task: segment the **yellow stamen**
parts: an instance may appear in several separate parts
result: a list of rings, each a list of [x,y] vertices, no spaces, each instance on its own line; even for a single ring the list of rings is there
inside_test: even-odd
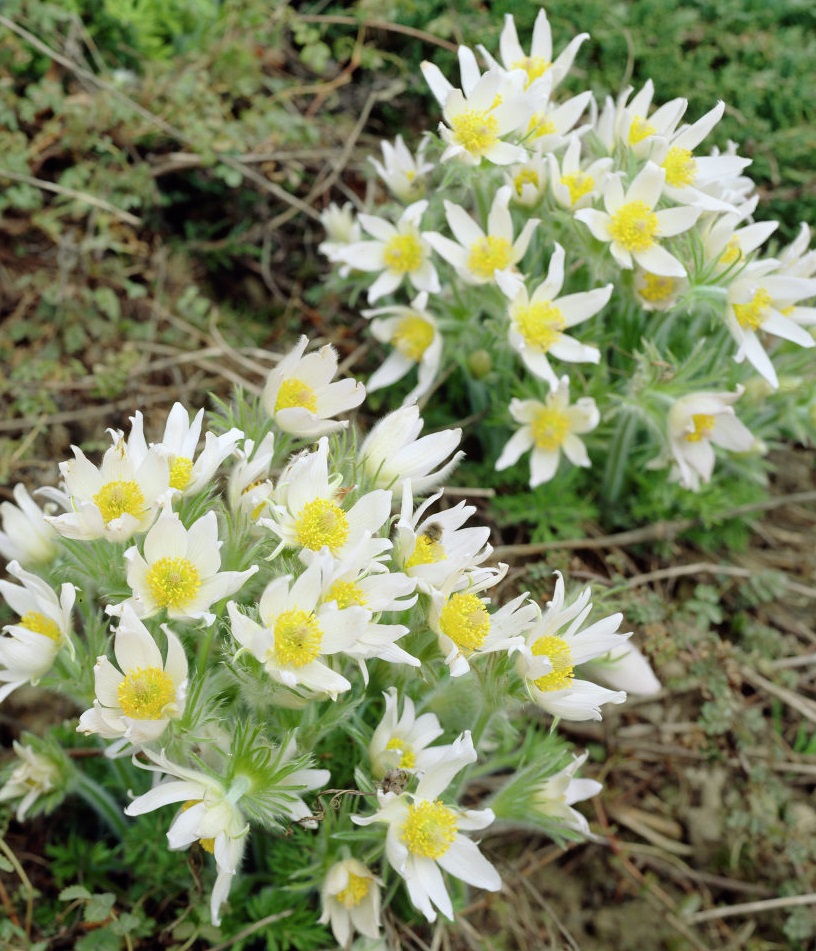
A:
[[[493,280],[495,270],[504,270],[511,264],[512,254],[512,243],[504,237],[489,235],[473,243],[470,248],[467,264],[468,269],[475,275],[485,281]]]
[[[159,607],[179,608],[189,603],[196,595],[201,585],[200,574],[195,565],[187,559],[165,557],[154,562],[147,572],[145,580],[153,600]]]
[[[529,345],[545,353],[561,338],[563,331],[566,327],[566,321],[560,309],[547,300],[518,307],[513,315],[519,331]]]
[[[551,61],[539,56],[527,56],[515,62],[511,65],[511,69],[522,69],[527,73],[527,78],[525,88],[530,86],[534,80],[541,77],[552,65]]]
[[[476,157],[481,157],[491,150],[498,143],[498,121],[489,111],[466,109],[451,120],[451,124],[454,141],[472,155]]]
[[[685,434],[686,441],[691,442],[699,442],[705,439],[709,439],[712,434],[715,425],[716,419],[714,415],[706,414],[693,414],[691,420],[694,427],[692,432]]]
[[[434,339],[434,328],[429,322],[418,314],[411,313],[400,320],[392,337],[392,346],[407,359],[418,363]]]
[[[659,226],[657,217],[642,200],[636,200],[623,205],[612,217],[609,226],[609,231],[613,240],[628,251],[644,251],[651,247],[655,242]]]
[[[531,423],[531,433],[536,446],[545,451],[552,452],[560,448],[571,429],[568,416],[563,412],[553,407],[544,407],[537,411]]]
[[[545,636],[537,640],[532,646],[531,651],[534,656],[546,656],[550,661],[553,668],[551,672],[534,681],[536,687],[543,692],[553,691],[563,689],[570,685],[574,676],[574,668],[572,651],[566,642],[562,638],[555,636]]]
[[[169,483],[171,487],[180,490],[184,490],[190,482],[193,468],[193,464],[190,458],[181,456],[177,456],[173,461],[170,468],[170,479]]]
[[[355,605],[361,606],[365,605],[366,600],[360,587],[353,582],[336,581],[330,588],[323,598],[323,602],[335,601],[339,609],[343,609],[350,606]]]
[[[313,413],[317,413],[317,400],[315,392],[308,384],[296,378],[286,378],[280,385],[274,408],[274,412],[287,408],[302,407]]]
[[[725,249],[720,256],[719,261],[723,266],[729,266],[737,262],[743,255],[737,235],[732,235],[727,244]]]
[[[447,852],[456,837],[458,820],[455,812],[446,806],[440,800],[424,801],[410,805],[402,832],[402,841],[411,853],[423,858],[438,859]]]
[[[490,619],[486,607],[475,594],[455,593],[450,598],[440,612],[439,623],[440,630],[458,646],[467,651],[477,650],[482,646],[490,631]]]
[[[386,243],[383,252],[383,261],[388,269],[399,274],[404,274],[414,272],[421,266],[424,257],[422,246],[418,237],[411,233],[393,235]]]
[[[386,745],[386,750],[393,750],[402,753],[397,768],[404,769],[413,769],[416,764],[416,756],[410,745],[402,739],[398,737],[393,737]]]
[[[47,637],[58,643],[62,638],[62,634],[57,623],[41,613],[32,611],[24,614],[19,621],[19,625],[29,630]]]
[[[582,172],[569,173],[561,177],[560,181],[562,185],[566,186],[569,192],[571,204],[575,205],[581,198],[593,190],[595,186],[595,182],[593,176]]]
[[[447,558],[444,547],[437,541],[436,541],[424,533],[417,536],[414,550],[412,554],[405,564],[405,570],[421,565],[436,563]]]
[[[665,181],[668,186],[680,188],[693,184],[697,173],[697,164],[690,150],[677,147],[670,148],[662,165],[666,173]]]
[[[275,621],[274,630],[274,658],[281,666],[286,664],[296,667],[302,667],[314,661],[320,656],[322,644],[323,632],[315,613],[297,609],[291,609],[280,614]]]
[[[515,175],[513,179],[513,185],[518,196],[521,196],[523,192],[523,186],[526,184],[532,184],[536,189],[540,186],[538,173],[532,168],[525,168]]]
[[[326,546],[334,556],[344,546],[349,534],[349,526],[347,516],[337,503],[329,499],[318,497],[305,505],[295,526],[299,544],[306,548],[316,551]]]
[[[214,854],[214,838],[208,838],[199,838],[199,844],[204,850],[210,854]],[[182,805],[182,811],[186,811],[193,806],[199,804],[203,800],[189,800]]]
[[[345,889],[341,891],[334,896],[336,900],[342,904],[347,909],[357,907],[368,894],[370,890],[371,880],[369,877],[358,876],[350,872],[348,874],[348,883]]]
[[[93,497],[93,501],[99,509],[106,524],[115,519],[127,514],[137,517],[141,516],[145,508],[145,501],[144,496],[138,483],[132,480],[116,480],[105,484]]]
[[[772,301],[770,294],[765,289],[761,288],[755,292],[751,301],[746,304],[734,304],[733,308],[737,321],[742,328],[755,331],[760,328],[767,316],[767,310]]]
[[[117,699],[124,716],[137,720],[158,720],[164,718],[166,709],[175,699],[175,688],[171,677],[158,667],[149,667],[130,671],[117,687]]]
[[[657,131],[655,127],[642,117],[637,115],[632,117],[628,139],[628,144],[632,146],[637,144],[649,136],[653,135]]]
[[[662,303],[668,301],[673,295],[677,282],[674,278],[648,273],[644,273],[643,278],[644,284],[638,291],[639,295],[645,300],[651,303]]]
[[[542,137],[546,135],[552,135],[557,133],[557,129],[551,118],[546,115],[534,115],[530,121],[528,128],[528,135],[534,139]]]

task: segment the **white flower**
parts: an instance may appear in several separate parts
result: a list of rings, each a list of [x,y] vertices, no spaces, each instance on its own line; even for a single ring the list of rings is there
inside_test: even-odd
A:
[[[594,780],[575,778],[575,774],[588,758],[588,751],[579,756],[573,756],[572,762],[566,767],[541,783],[531,793],[531,808],[545,817],[555,820],[566,828],[579,832],[586,837],[590,835],[588,819],[572,807],[574,803],[583,801],[601,793],[603,784]]]
[[[337,353],[332,346],[326,345],[317,352],[303,356],[309,341],[305,334],[294,347],[269,374],[262,395],[263,406],[268,414],[283,431],[302,437],[314,438],[348,427],[348,422],[330,418],[357,407],[365,398],[365,387],[353,378],[332,382],[338,367]]]
[[[320,220],[326,231],[326,240],[319,244],[318,249],[323,254],[333,263],[338,263],[338,254],[351,244],[360,241],[362,236],[361,226],[355,215],[351,203],[346,203],[341,207],[333,202],[320,215]],[[340,277],[347,277],[351,269],[348,265],[342,265],[338,270]]]
[[[0,517],[3,529],[0,533],[0,555],[8,561],[17,561],[20,565],[29,566],[50,561],[56,556],[58,535],[54,529],[45,519],[43,511],[31,497],[23,484],[19,482],[12,491],[16,504],[6,501],[0,503]]]
[[[669,138],[674,132],[688,105],[687,100],[678,98],[662,105],[649,116],[649,111],[654,93],[654,83],[648,79],[642,88],[629,102],[629,97],[633,91],[632,87],[625,88],[615,103],[608,97],[595,126],[595,133],[611,154],[619,143],[625,146],[639,159],[648,158],[657,140]]]
[[[557,204],[569,210],[574,210],[591,205],[597,196],[602,193],[605,183],[614,162],[609,157],[597,159],[585,168],[580,167],[581,139],[576,135],[571,137],[562,157],[560,167],[557,158],[551,154],[547,156],[552,194]]]
[[[431,764],[426,749],[445,732],[436,715],[430,712],[416,716],[415,705],[409,697],[404,697],[402,714],[398,713],[398,695],[395,687],[389,687],[384,694],[385,710],[382,718],[372,734],[368,749],[373,775],[380,780],[389,772],[396,769],[421,772]]]
[[[756,440],[748,428],[736,418],[732,404],[743,394],[743,388],[739,385],[734,393],[700,392],[691,393],[676,400],[669,410],[667,424],[671,452],[676,466],[676,476],[684,487],[697,491],[701,481],[709,483],[715,462],[714,444],[734,452],[748,452]]]
[[[373,318],[371,326],[373,336],[382,343],[390,344],[394,349],[367,381],[367,390],[371,392],[394,383],[403,377],[416,366],[418,370],[418,382],[402,401],[407,404],[416,401],[430,389],[438,373],[442,355],[443,340],[435,316],[426,309],[428,295],[424,291],[412,301],[410,306],[394,306],[362,311],[364,318]]]
[[[523,162],[512,166],[504,176],[505,183],[511,187],[511,198],[514,203],[528,208],[537,205],[546,194],[549,177],[548,156],[536,151]]]
[[[137,462],[130,455],[124,436],[115,433],[115,443],[105,452],[100,468],[95,467],[78,447],[72,447],[75,459],[60,463],[59,467],[73,511],[57,516],[46,516],[46,520],[63,536],[84,540],[103,538],[111,542],[126,541],[138,532],[146,531],[153,522],[164,502],[177,492],[170,485],[170,467],[166,456],[156,447],[149,449]]]
[[[209,608],[216,602],[236,592],[258,569],[257,564],[242,572],[233,571],[221,572],[220,546],[216,513],[212,509],[186,529],[177,514],[167,508],[144,538],[144,556],[134,545],[123,554],[127,565],[127,582],[133,592],[132,597],[116,605],[107,605],[107,613],[120,616],[127,605],[140,617],[150,617],[165,608],[171,619],[200,620],[208,626],[216,620]]]
[[[453,158],[469,165],[479,165],[483,157],[493,164],[506,165],[524,160],[526,152],[522,146],[506,141],[506,137],[526,127],[533,113],[540,85],[525,90],[527,75],[520,69],[507,72],[497,67],[481,75],[473,51],[461,46],[458,53],[462,79],[462,89],[454,88],[436,66],[424,61],[421,68],[426,81],[441,107],[444,121],[439,124],[439,134],[447,146],[439,161],[444,162]]]
[[[437,294],[440,289],[438,274],[430,258],[430,247],[426,240],[427,234],[420,231],[421,218],[429,204],[423,199],[407,207],[395,225],[377,216],[362,214],[358,217],[363,228],[374,240],[353,243],[337,254],[337,259],[360,271],[372,271],[381,272],[368,291],[368,302],[373,303],[379,298],[396,290],[406,277],[416,290]]]
[[[176,402],[171,409],[166,422],[162,438],[159,443],[150,443],[165,454],[170,464],[169,485],[184,495],[193,495],[209,485],[218,468],[234,450],[243,433],[236,427],[219,436],[207,431],[205,435],[205,446],[196,459],[196,452],[201,432],[204,410],[199,409],[191,423],[188,412],[181,403]],[[132,427],[127,442],[128,455],[137,467],[148,456],[148,447],[144,438],[142,413],[137,411],[131,419]]]
[[[434,164],[423,161],[427,140],[423,138],[415,157],[405,145],[401,135],[397,135],[393,145],[385,140],[381,142],[383,159],[382,163],[373,158],[369,159],[380,177],[395,197],[407,203],[417,199],[424,191],[423,177],[434,168]]]
[[[557,386],[551,390],[544,403],[537,400],[511,400],[509,409],[514,420],[523,425],[508,441],[495,465],[496,470],[502,470],[514,464],[527,451],[532,450],[530,487],[534,487],[553,478],[558,467],[562,451],[573,465],[587,467],[591,465],[585,446],[579,437],[593,430],[601,420],[594,398],[582,397],[572,406],[569,401],[569,377],[563,376]]]
[[[774,388],[778,387],[778,380],[774,367],[757,334],[761,330],[807,348],[816,347],[816,341],[799,323],[782,312],[794,307],[799,301],[816,295],[816,280],[771,273],[776,269],[777,261],[770,259],[749,263],[729,286],[725,315],[727,327],[738,344],[738,350],[734,358],[737,363],[747,360]]]
[[[575,667],[619,647],[630,634],[616,633],[622,619],[620,613],[605,618],[581,630],[583,624],[592,609],[589,586],[569,605],[564,604],[564,583],[560,572],[556,572],[557,578],[554,595],[539,620],[526,634],[526,643],[517,650],[517,668],[536,704],[554,716],[570,721],[601,720],[600,706],[606,703],[623,703],[626,698],[625,692],[609,690],[594,683],[575,678]],[[566,631],[559,630],[568,624]]]
[[[15,814],[16,821],[23,823],[27,813],[43,795],[54,789],[57,785],[60,773],[59,766],[50,758],[38,752],[30,746],[24,745],[15,740],[13,744],[13,751],[21,762],[13,770],[5,783],[0,790],[0,802],[20,798]]]
[[[586,207],[575,212],[575,218],[587,225],[595,238],[610,244],[611,253],[621,267],[631,269],[634,261],[647,271],[664,276],[683,277],[687,274],[684,265],[659,243],[659,239],[676,235],[691,228],[701,213],[701,209],[687,206],[653,210],[661,198],[666,172],[652,162],[647,162],[625,192],[618,176],[610,176],[606,182],[603,196],[606,212]]]
[[[269,676],[290,689],[300,686],[336,699],[337,695],[350,689],[350,682],[326,664],[323,658],[345,651],[354,645],[359,633],[369,620],[369,612],[355,604],[341,609],[336,601],[320,602],[323,591],[323,565],[320,559],[315,559],[293,583],[291,576],[278,577],[268,584],[259,601],[260,624],[243,613],[233,601],[227,605],[235,640],[261,662]]]
[[[71,616],[77,589],[71,583],[63,583],[58,596],[50,586],[40,578],[22,568],[15,560],[6,565],[9,574],[21,581],[22,586],[0,579],[0,593],[10,607],[20,618],[18,623],[4,626],[5,635],[0,638],[0,703],[19,686],[27,683],[36,684],[51,668],[61,646],[66,643],[73,654],[69,636],[71,632]]]
[[[484,829],[494,820],[491,809],[474,810],[445,805],[439,797],[459,771],[477,759],[469,731],[465,732],[448,748],[437,748],[442,754],[420,779],[415,793],[378,793],[379,811],[370,817],[352,816],[352,821],[362,826],[377,822],[387,824],[385,853],[388,863],[405,881],[411,902],[432,922],[436,919],[436,908],[449,919],[453,920],[453,907],[442,876],[442,870],[471,885],[493,891],[501,889],[501,879],[493,865],[484,858],[476,844],[460,833]]]
[[[732,268],[741,268],[746,262],[747,257],[765,242],[778,227],[778,222],[770,221],[753,222],[738,228],[738,226],[752,215],[758,203],[758,195],[743,204],[737,211],[710,218],[698,229],[702,240],[706,264],[713,265],[719,273]]]
[[[325,546],[334,557],[340,558],[357,547],[365,537],[368,541],[368,554],[373,559],[390,546],[388,540],[375,536],[389,518],[391,505],[391,492],[382,489],[363,494],[347,512],[341,505],[349,493],[340,489],[340,476],[328,475],[328,439],[322,436],[316,451],[302,453],[292,459],[280,475],[270,507],[271,517],[259,519],[259,524],[273,531],[280,539],[280,547],[301,548],[318,551]]]
[[[137,760],[137,765],[155,772],[163,772],[169,777],[146,793],[135,798],[124,810],[128,816],[142,815],[168,804],[181,802],[185,804],[176,816],[167,832],[170,850],[186,849],[195,842],[199,842],[204,850],[214,855],[217,868],[217,875],[210,902],[211,919],[214,925],[220,924],[220,909],[228,894],[244,852],[249,826],[238,805],[240,798],[248,790],[249,780],[239,775],[228,788],[211,775],[171,763],[164,755],[144,750],[151,762],[145,765]]]
[[[508,312],[510,323],[508,334],[510,344],[520,355],[527,369],[534,375],[547,381],[551,387],[557,387],[559,380],[549,363],[548,354],[567,362],[600,362],[600,351],[596,348],[582,343],[563,331],[588,319],[597,313],[608,303],[613,289],[613,285],[559,297],[563,285],[565,252],[562,246],[557,243],[550,261],[546,279],[530,295],[524,285],[514,292],[512,287],[508,287],[510,302]],[[499,278],[499,284],[504,290],[504,282]]]
[[[230,511],[236,514],[242,512],[252,520],[256,520],[265,509],[273,494],[274,488],[270,476],[274,458],[274,433],[267,433],[256,447],[254,440],[246,439],[241,450],[236,449],[234,453],[236,461],[228,478],[226,495]]]
[[[443,481],[448,477],[465,453],[460,450],[449,458],[461,439],[461,429],[445,430],[418,438],[424,424],[416,404],[409,404],[383,417],[370,431],[359,450],[359,459],[364,470],[375,486],[389,487],[404,483],[408,478],[416,492],[424,492]]]
[[[502,65],[507,71],[523,69],[527,76],[527,85],[546,75],[554,88],[559,84],[569,71],[579,48],[589,37],[589,33],[582,33],[573,38],[556,59],[552,62],[552,39],[550,25],[545,10],[541,9],[537,15],[534,25],[529,55],[524,52],[519,40],[513,16],[506,13],[504,24],[499,41],[499,53]],[[491,67],[499,67],[499,65],[482,45],[477,47]]]
[[[574,136],[581,136],[590,127],[586,125],[574,129],[583,112],[592,101],[592,92],[585,91],[557,105],[551,105],[546,101],[540,105],[531,120],[525,143],[542,156],[559,150],[567,143],[569,134],[573,132]]]
[[[171,720],[181,717],[184,711],[188,681],[188,664],[184,649],[178,638],[166,625],[161,625],[167,640],[167,653],[164,659],[153,637],[131,608],[126,603],[114,640],[114,652],[119,670],[103,655],[98,657],[94,669],[96,697],[92,708],[84,712],[79,720],[77,731],[86,734],[97,734],[107,739],[124,740],[138,746],[154,741],[163,733]]]
[[[515,266],[524,256],[539,220],[534,218],[527,219],[519,236],[514,240],[512,218],[508,207],[511,195],[511,186],[503,186],[496,191],[488,217],[486,233],[464,209],[448,200],[444,201],[447,221],[456,241],[435,232],[426,233],[427,239],[434,249],[453,266],[464,283],[477,285],[495,282],[500,274],[505,275],[505,284],[515,281],[520,286],[521,279]]]
[[[589,674],[594,680],[614,690],[624,690],[629,695],[646,697],[658,694],[662,687],[647,659],[629,639],[626,642],[608,653],[583,665],[582,672]]]
[[[796,238],[776,255],[779,264],[778,273],[793,277],[810,278],[816,275],[816,249],[810,249],[811,229],[807,224],[802,222]]]
[[[322,913],[319,922],[330,925],[336,941],[343,948],[347,947],[352,934],[355,930],[368,937],[375,938],[379,937],[380,921],[380,883],[367,866],[355,859],[349,857],[335,863],[327,872],[321,891]]]
[[[636,298],[643,308],[648,311],[667,311],[675,305],[679,297],[689,286],[688,280],[684,278],[672,277],[654,274],[637,268],[634,275],[633,288]]]

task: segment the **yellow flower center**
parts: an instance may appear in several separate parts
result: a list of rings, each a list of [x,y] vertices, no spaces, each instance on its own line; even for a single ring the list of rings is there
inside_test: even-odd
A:
[[[34,632],[45,636],[58,643],[62,639],[62,634],[57,623],[41,613],[32,611],[26,613],[20,618],[19,625]]]
[[[723,266],[729,266],[737,262],[743,256],[739,241],[736,235],[732,235],[727,244],[725,249],[720,256],[719,261]]]
[[[515,62],[511,65],[511,69],[522,69],[526,72],[527,76],[526,86],[529,87],[534,80],[541,77],[552,65],[551,61],[539,56],[527,56]]]
[[[144,496],[138,483],[134,481],[115,480],[104,485],[97,494],[93,496],[93,501],[99,509],[106,524],[115,519],[127,513],[138,518],[143,513],[145,506]]]
[[[714,415],[706,414],[693,414],[691,420],[694,427],[693,431],[684,435],[687,442],[699,442],[710,437],[714,428],[716,419]]]
[[[411,853],[424,858],[437,859],[446,853],[455,840],[458,822],[456,813],[437,799],[436,801],[423,801],[410,805],[402,832],[402,841]]]
[[[383,260],[388,269],[400,274],[410,273],[418,269],[423,261],[423,249],[418,237],[412,233],[396,234],[387,241],[383,251]]]
[[[678,188],[683,188],[694,183],[697,172],[697,164],[690,150],[677,147],[670,148],[662,165],[666,173],[665,181],[667,185]]]
[[[528,128],[528,135],[534,139],[557,133],[557,129],[552,119],[546,115],[542,114],[537,114],[531,118]]]
[[[323,598],[324,602],[336,601],[338,608],[343,609],[353,605],[363,606],[367,602],[359,586],[352,582],[336,581]]]
[[[498,141],[498,121],[489,111],[466,109],[451,120],[454,141],[472,155],[478,157],[483,156],[493,148]]]
[[[214,838],[208,838],[199,838],[199,844],[204,850],[210,854],[214,854]],[[199,804],[203,800],[189,800],[182,805],[182,811],[186,811],[193,806]]]
[[[317,399],[314,390],[306,383],[296,378],[287,378],[280,385],[274,408],[274,412],[287,408],[302,407],[313,413],[317,413]]]
[[[531,423],[531,433],[536,446],[545,451],[552,452],[560,448],[571,429],[567,414],[553,407],[542,407],[535,415]]]
[[[519,307],[514,314],[516,324],[520,333],[528,344],[545,353],[559,340],[566,326],[566,322],[560,309],[548,301],[542,301]]]
[[[440,630],[458,646],[468,651],[477,650],[482,646],[490,630],[490,619],[486,607],[475,594],[454,593],[440,612],[439,622]]]
[[[593,190],[595,183],[593,176],[582,172],[569,173],[561,177],[560,181],[562,185],[566,186],[569,192],[571,204],[576,204],[578,200]]]
[[[368,894],[370,890],[371,880],[369,877],[358,876],[350,872],[348,874],[348,883],[346,887],[334,896],[346,909],[357,907]]]
[[[401,757],[398,764],[398,768],[403,769],[413,769],[416,764],[416,756],[410,745],[402,739],[398,737],[392,737],[386,745],[386,750],[393,750],[401,753]]]
[[[515,175],[513,179],[514,188],[518,196],[522,195],[524,184],[532,184],[535,188],[539,188],[539,176],[535,169],[531,168],[525,168]]]
[[[298,609],[291,609],[280,614],[275,621],[274,630],[274,658],[278,664],[302,667],[311,663],[319,657],[321,652],[323,633],[318,620],[314,613]]]
[[[674,278],[648,273],[643,274],[643,285],[638,292],[643,299],[651,303],[661,303],[669,300],[674,292],[677,283]]]
[[[437,541],[424,533],[417,536],[414,550],[412,554],[405,564],[405,569],[407,570],[416,566],[436,563],[447,558],[444,547]]]
[[[468,269],[476,276],[484,281],[493,280],[495,270],[504,270],[510,265],[512,256],[512,243],[504,237],[489,235],[471,244],[467,264]]]
[[[295,527],[300,545],[314,551],[327,547],[334,556],[344,546],[349,534],[349,526],[347,516],[337,503],[327,498],[317,498],[307,503],[304,507]]]
[[[642,200],[636,200],[623,205],[612,217],[609,226],[609,232],[615,242],[619,244],[628,251],[645,251],[654,244],[659,225],[657,217]]]
[[[546,656],[550,661],[553,668],[551,672],[534,681],[536,687],[543,692],[555,691],[569,687],[574,676],[573,654],[569,646],[562,638],[555,636],[547,636],[538,639],[532,646],[531,650],[534,656]]]
[[[632,117],[628,138],[628,144],[631,146],[636,145],[644,139],[654,134],[657,129],[641,116],[636,115]]]
[[[179,608],[189,603],[196,595],[201,585],[200,574],[195,565],[187,559],[166,557],[154,562],[146,573],[146,582],[152,599],[160,607]]]
[[[171,487],[180,490],[184,490],[189,483],[192,475],[193,465],[191,458],[181,456],[177,456],[173,461],[170,468],[170,479],[169,483]]]
[[[124,716],[137,720],[158,720],[163,718],[167,707],[175,698],[175,688],[171,677],[158,667],[149,667],[130,671],[117,687],[117,699]]]
[[[399,321],[392,338],[392,346],[407,359],[418,363],[434,339],[434,328],[427,320],[417,314],[409,314]]]
[[[751,301],[746,304],[734,304],[733,309],[738,322],[742,328],[755,331],[760,328],[767,315],[766,311],[772,300],[770,294],[765,290],[761,288],[755,292]]]

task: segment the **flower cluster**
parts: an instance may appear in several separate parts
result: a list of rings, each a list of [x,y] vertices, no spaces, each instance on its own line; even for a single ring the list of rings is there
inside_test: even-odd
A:
[[[389,413],[362,438],[338,415],[360,404],[366,390],[353,379],[335,380],[338,359],[330,347],[307,354],[305,337],[273,370],[259,399],[225,407],[204,432],[204,414],[173,406],[156,442],[148,442],[142,414],[134,414],[129,432],[110,430],[111,444],[97,465],[79,449],[61,466],[62,484],[39,492],[50,500],[45,510],[21,487],[1,512],[5,549],[14,554],[0,592],[15,619],[0,638],[0,698],[38,682],[69,697],[77,708],[75,741],[117,762],[110,776],[123,812],[111,817],[110,796],[95,795],[92,780],[76,778],[84,757],[70,758],[40,743],[16,743],[17,765],[9,770],[0,800],[14,802],[19,821],[74,791],[105,807],[113,828],[154,810],[165,811],[169,849],[200,848],[214,859],[210,917],[218,926],[251,837],[295,831],[318,917],[345,947],[354,932],[377,938],[396,875],[421,916],[455,915],[450,878],[490,891],[501,888],[501,875],[479,848],[478,833],[503,815],[499,794],[493,806],[461,805],[474,762],[483,776],[497,755],[498,789],[514,763],[533,758],[544,773],[528,791],[530,811],[555,835],[585,835],[589,827],[570,804],[597,792],[601,784],[574,779],[580,758],[565,772],[559,768],[571,748],[552,731],[539,731],[530,710],[572,720],[600,719],[602,708],[626,697],[582,674],[581,665],[627,648],[619,614],[589,623],[589,589],[570,600],[559,574],[551,602],[542,608],[523,593],[500,605],[492,594],[507,568],[489,564],[488,528],[468,524],[476,509],[464,501],[445,507],[441,485],[461,458],[459,429],[422,435],[423,422],[414,403]],[[528,740],[520,751],[500,720],[521,722]],[[319,794],[330,785],[341,806],[333,811]],[[254,420],[252,432],[232,425],[235,419]]]
[[[816,308],[802,304],[816,295],[816,252],[808,250],[810,231],[804,223],[795,242],[771,256],[759,250],[777,224],[752,220],[758,198],[745,171],[750,162],[731,145],[724,151],[704,147],[726,110],[721,101],[699,118],[688,118],[685,98],[655,106],[653,82],[598,103],[589,90],[567,97],[562,86],[587,34],[578,35],[554,58],[548,18],[539,11],[528,46],[520,41],[512,14],[506,16],[496,57],[484,48],[459,47],[460,86],[427,61],[421,70],[442,112],[436,135],[428,129],[415,156],[402,141],[382,144],[384,162],[372,161],[391,198],[364,213],[332,206],[323,216],[329,239],[321,248],[353,289],[367,288],[369,302],[394,299],[362,314],[371,320],[372,334],[391,349],[370,382],[371,389],[393,384],[418,369],[406,402],[427,397],[457,363],[467,375],[474,408],[512,434],[494,464],[502,471],[530,452],[530,486],[553,480],[563,459],[582,469],[604,462],[606,498],[613,499],[645,469],[670,467],[669,478],[694,491],[712,478],[716,447],[729,453],[761,455],[763,442],[785,432],[785,415],[813,425],[812,386],[804,385],[798,348],[813,348]],[[782,371],[792,375],[784,407],[772,405]],[[418,293],[410,303],[400,299],[405,277]],[[754,431],[736,418],[734,403],[739,402]],[[377,240],[356,240],[361,228]],[[336,222],[345,221],[345,240]]]

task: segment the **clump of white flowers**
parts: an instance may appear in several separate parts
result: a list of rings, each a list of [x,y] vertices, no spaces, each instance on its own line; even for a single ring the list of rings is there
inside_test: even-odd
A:
[[[362,403],[366,389],[353,378],[337,379],[337,356],[330,346],[308,353],[305,337],[275,367],[255,401],[242,396],[208,420],[176,403],[164,421],[133,415],[129,433],[110,429],[111,442],[99,466],[76,447],[73,460],[60,465],[63,483],[47,493],[58,507],[45,516],[23,490],[0,511],[5,550],[28,557],[32,570],[10,560],[0,592],[14,618],[0,638],[0,700],[24,685],[41,684],[72,699],[77,710],[70,743],[18,743],[0,795],[20,821],[79,792],[120,835],[144,813],[161,812],[169,850],[197,849],[212,856],[208,905],[212,925],[227,924],[233,883],[253,857],[253,838],[299,833],[291,847],[301,865],[297,887],[307,890],[314,914],[345,947],[356,933],[378,939],[396,889],[402,885],[420,917],[454,916],[463,884],[496,892],[502,885],[500,872],[479,845],[478,833],[503,816],[500,795],[492,806],[475,801],[467,778],[476,766],[482,778],[496,761],[496,790],[507,781],[508,766],[531,756],[554,777],[528,789],[529,815],[557,837],[588,833],[586,822],[570,805],[597,789],[573,777],[583,758],[556,776],[570,745],[538,723],[544,716],[599,719],[603,705],[626,697],[575,674],[580,664],[626,645],[619,614],[589,623],[589,590],[568,604],[558,575],[552,602],[542,607],[523,592],[501,604],[494,593],[508,566],[490,564],[489,529],[468,523],[476,509],[462,501],[446,507],[443,487],[461,458],[459,429],[428,432],[415,403],[385,415],[364,435],[339,416]],[[595,411],[583,403],[573,413],[565,394],[555,411],[571,421],[560,445],[580,465],[579,433],[589,430]],[[70,756],[72,745],[111,768],[106,790],[83,772],[88,755]],[[523,751],[515,747],[510,720],[528,736]],[[460,701],[463,688],[469,695],[464,729]],[[250,432],[233,425],[237,419],[253,421]]]
[[[497,470],[506,470],[528,457],[531,488],[550,481],[570,466],[601,469],[600,476],[586,472],[578,484],[614,503],[632,483],[666,488],[648,469],[670,464],[669,479],[694,492],[712,479],[716,459],[755,481],[763,481],[762,447],[780,434],[813,432],[814,361],[801,353],[814,347],[816,277],[807,225],[789,248],[761,250],[777,223],[753,221],[758,197],[745,171],[751,160],[706,144],[723,117],[726,104],[717,101],[702,117],[689,116],[685,98],[656,105],[654,82],[596,103],[592,92],[565,93],[573,63],[589,36],[582,32],[555,56],[547,15],[539,11],[530,38],[520,38],[512,15],[506,15],[497,53],[459,46],[459,85],[430,62],[421,68],[442,115],[430,118],[416,157],[400,136],[396,144],[381,143],[388,170],[374,162],[388,194],[349,219],[395,245],[409,217],[416,247],[411,260],[439,281],[413,284],[422,294],[409,303],[404,284],[394,277],[367,279],[375,258],[369,242],[336,240],[335,213],[325,216],[331,239],[321,247],[343,276],[335,285],[382,301],[370,326],[388,354],[371,379],[379,387],[417,378],[404,400],[429,399],[457,365],[466,376],[473,412],[504,431],[505,449],[496,455],[501,437],[482,439]],[[713,417],[712,426],[686,430],[681,408],[707,405],[717,389],[722,410],[692,412],[688,419]],[[421,179],[422,201],[404,183]],[[810,383],[788,387],[779,374]],[[757,374],[769,384],[765,392],[752,385]]]

